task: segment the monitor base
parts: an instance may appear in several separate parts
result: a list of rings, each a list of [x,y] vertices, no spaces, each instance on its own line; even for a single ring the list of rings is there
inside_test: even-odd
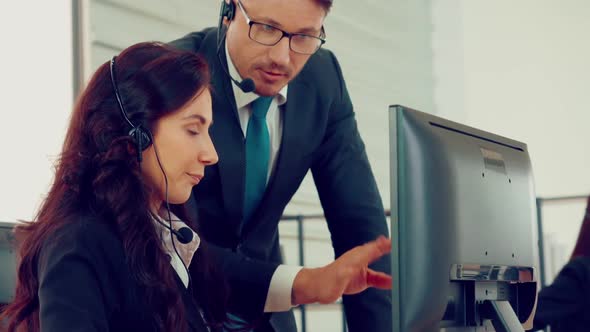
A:
[[[485,300],[481,306],[482,313],[485,318],[490,319],[496,332],[523,332],[525,331],[511,305],[509,301],[503,300]]]

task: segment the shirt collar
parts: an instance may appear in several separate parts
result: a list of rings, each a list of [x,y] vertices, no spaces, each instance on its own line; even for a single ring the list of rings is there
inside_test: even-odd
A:
[[[163,243],[167,251],[171,254],[175,253],[174,248],[175,246],[180,257],[187,267],[189,266],[195,253],[199,247],[201,240],[197,233],[193,230],[183,221],[171,212],[170,213],[170,218],[174,231],[184,227],[190,228],[193,233],[193,237],[191,242],[185,244],[181,243],[175,238],[173,245],[171,238],[169,229],[157,221],[153,220],[161,240]],[[168,226],[169,224],[168,217],[168,210],[164,207],[162,207],[158,215],[152,218],[157,218],[164,224]],[[159,217],[164,215],[166,218]]]
[[[238,87],[232,83],[231,84],[235,98],[236,104],[238,110],[246,106],[259,97],[260,96],[253,92],[245,93]],[[231,75],[231,77],[242,79],[234,65],[228,50],[227,46],[227,42],[225,42],[225,51],[229,74]],[[287,101],[287,97],[288,85],[285,85],[279,92],[275,97],[278,106],[284,105]]]

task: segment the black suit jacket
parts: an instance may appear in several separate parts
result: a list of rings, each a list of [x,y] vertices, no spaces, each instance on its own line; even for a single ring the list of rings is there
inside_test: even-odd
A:
[[[550,325],[553,332],[581,332],[590,330],[590,257],[580,257],[570,261],[560,272],[551,285],[544,288],[539,292],[537,307],[534,322],[534,330],[540,329]]]
[[[152,311],[146,306],[141,290],[132,278],[127,264],[121,240],[109,226],[92,216],[79,216],[45,240],[38,262],[39,294],[39,313],[41,332],[84,331],[160,331],[156,328]],[[185,307],[188,331],[195,332],[208,331],[191,294],[177,277],[178,285]]]
[[[280,262],[278,224],[285,207],[299,187],[306,173],[311,169],[332,238],[335,255],[339,256],[351,248],[374,239],[380,235],[388,235],[383,206],[366,154],[364,145],[359,134],[351,101],[337,60],[330,51],[322,49],[312,56],[297,77],[289,83],[286,107],[284,112],[282,141],[275,170],[270,179],[264,197],[247,226],[241,226],[245,177],[245,141],[240,125],[231,83],[222,66],[227,68],[224,45],[217,49],[217,29],[211,28],[193,33],[171,43],[179,48],[200,53],[208,61],[212,76],[214,125],[209,129],[220,159],[217,165],[207,167],[204,180],[194,188],[192,204],[196,204],[202,233],[207,240],[217,246],[217,257],[229,279],[232,295],[232,310],[246,317],[255,318],[262,314],[271,277]],[[389,292],[371,289],[359,295],[343,297],[344,304],[350,331],[391,331],[391,301]],[[296,331],[292,313],[274,313],[270,319],[271,325],[280,331]],[[385,257],[371,267],[390,273],[389,257]]]

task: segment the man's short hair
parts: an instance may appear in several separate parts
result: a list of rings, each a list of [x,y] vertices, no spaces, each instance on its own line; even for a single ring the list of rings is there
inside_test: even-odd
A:
[[[317,3],[325,10],[326,14],[329,12],[332,6],[333,2],[333,0],[316,0]]]

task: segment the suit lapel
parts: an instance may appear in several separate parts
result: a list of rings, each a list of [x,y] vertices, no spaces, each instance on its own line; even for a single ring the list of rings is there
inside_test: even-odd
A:
[[[188,290],[184,285],[181,280],[178,276],[174,270],[175,279],[180,292],[185,308],[185,318],[189,326],[191,331],[199,332],[208,330],[205,322],[201,315],[200,310],[193,297]]]
[[[213,90],[213,114],[214,122],[210,130],[213,141],[220,160],[216,166],[219,171],[221,190],[225,207],[230,218],[228,223],[238,230],[241,226],[245,180],[245,145],[231,83],[222,66],[227,67],[225,48],[222,44],[217,56],[217,46],[214,38],[210,38],[204,49],[208,51],[206,55],[210,67]]]

